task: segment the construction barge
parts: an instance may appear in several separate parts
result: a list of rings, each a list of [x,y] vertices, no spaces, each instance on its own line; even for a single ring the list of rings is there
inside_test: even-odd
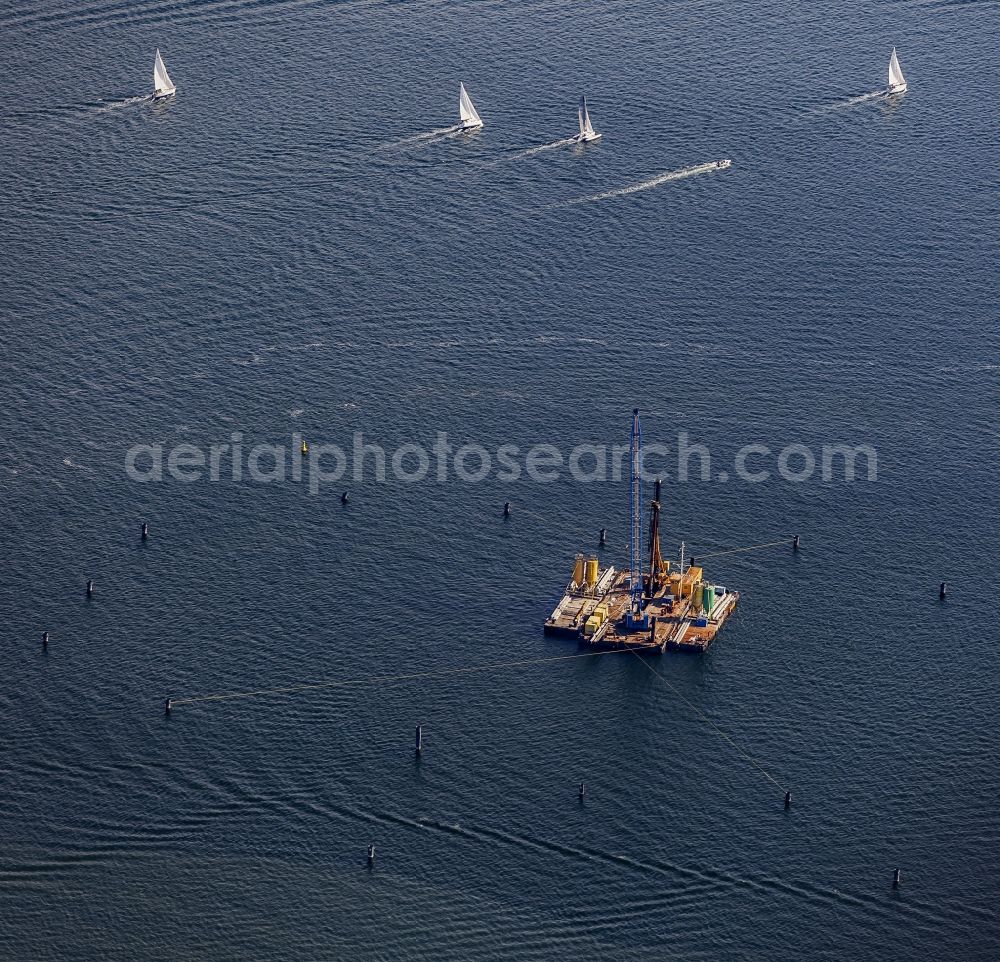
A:
[[[685,549],[682,542],[677,569],[661,555],[660,540],[661,482],[657,479],[649,513],[648,540],[642,546],[641,432],[637,410],[633,412],[632,459],[630,562],[628,571],[618,571],[612,566],[601,568],[598,558],[577,555],[569,585],[544,626],[545,634],[577,639],[585,647],[659,653],[669,650],[704,653],[739,602],[739,592],[709,583],[701,566],[685,564]]]

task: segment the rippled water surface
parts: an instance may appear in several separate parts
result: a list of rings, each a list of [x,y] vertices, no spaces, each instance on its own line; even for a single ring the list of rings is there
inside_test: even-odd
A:
[[[1,549],[0,956],[11,959],[991,959],[997,956],[1000,620],[992,600],[997,528],[998,227],[996,2],[787,3],[368,0],[10,0],[0,12],[0,225],[6,254],[0,288],[0,545]],[[622,561],[627,493],[623,484],[347,483],[310,496],[305,483],[134,483],[123,470],[132,443],[287,442],[292,432],[343,445],[356,430],[388,446],[448,435],[485,444],[623,442],[636,404],[648,439],[672,443],[682,430],[725,463],[742,444],[871,443],[879,452],[878,483],[667,482],[664,541],[701,553],[802,535],[799,554],[784,547],[706,560],[712,578],[742,591],[741,608],[705,657],[612,655],[447,674],[453,668],[577,654],[540,630],[579,550],[609,528],[608,560]],[[487,125],[474,136],[426,135],[452,125],[463,79]],[[581,91],[603,140],[584,149],[567,145]],[[900,101],[877,98],[893,43],[911,87]],[[157,46],[179,90],[169,103],[146,100]],[[182,699],[336,681],[344,685],[219,701]],[[415,723],[425,725],[424,757],[411,753]],[[689,173],[724,157],[731,170]]]

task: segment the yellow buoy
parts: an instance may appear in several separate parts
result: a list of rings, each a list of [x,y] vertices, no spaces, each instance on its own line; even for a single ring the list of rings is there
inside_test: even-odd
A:
[[[308,454],[308,446],[307,442],[303,439],[301,446],[301,454],[304,456]]]

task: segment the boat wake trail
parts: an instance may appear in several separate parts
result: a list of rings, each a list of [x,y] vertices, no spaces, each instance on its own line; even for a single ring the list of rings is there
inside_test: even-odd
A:
[[[392,142],[386,143],[381,145],[381,149],[395,149],[410,146],[425,144],[451,135],[460,131],[461,125],[454,125],[452,126],[418,134],[409,136]]]
[[[99,105],[96,109],[96,113],[104,113],[124,108],[152,100],[152,95],[143,95],[126,98],[122,100],[106,102]]]
[[[581,862],[602,863],[609,868],[657,878],[657,899],[677,905],[735,890],[754,892],[768,897],[779,896],[816,907],[831,907],[837,910],[850,909],[876,919],[886,917],[887,907],[862,895],[814,883],[808,880],[780,877],[765,873],[748,874],[707,865],[685,864],[655,855],[639,857],[479,823],[461,823],[428,815],[411,815],[324,798],[320,790],[307,789],[295,795],[295,803],[287,809],[292,812],[305,812],[327,818],[331,815],[378,825],[397,825],[407,828],[436,832],[477,844],[499,846]],[[947,921],[931,903],[914,903],[894,907],[891,914],[904,913],[915,923],[925,928],[939,927]],[[288,804],[286,795],[272,801],[276,804]]]
[[[701,164],[661,174],[639,183],[567,201],[561,204],[551,205],[556,207],[569,206],[619,197],[654,188],[668,182],[679,180],[700,174],[728,169],[731,165],[731,160],[722,160]]]
[[[491,169],[547,151],[564,147],[574,143],[575,137],[568,137],[553,142],[535,146],[506,155],[482,165],[484,169]]]
[[[828,110],[835,110],[847,108],[863,103],[885,98],[887,94],[886,90],[882,89],[846,99],[821,109]]]
[[[574,142],[574,137],[568,137],[546,144],[537,146],[521,151],[509,156],[507,160],[516,160],[537,154],[541,152],[566,146]]]

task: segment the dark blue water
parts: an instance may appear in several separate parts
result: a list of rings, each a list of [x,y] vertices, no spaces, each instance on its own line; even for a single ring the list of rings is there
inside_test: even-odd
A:
[[[997,528],[998,84],[995,3],[427,2],[11,0],[0,14],[0,222],[6,255],[0,289],[0,518],[2,525],[0,956],[11,959],[652,958],[759,959],[988,959],[997,957],[1000,619],[992,600]],[[743,444],[871,444],[878,452],[878,481],[668,481],[664,546],[703,553],[802,534],[800,553],[782,547],[706,560],[710,577],[743,592],[740,610],[705,657],[667,655],[651,663],[673,689],[630,654],[386,681],[387,676],[577,654],[539,629],[580,551],[609,527],[608,561],[624,562],[625,484],[349,481],[310,495],[305,483],[136,483],[123,470],[132,444],[288,443],[294,430],[317,442],[432,443],[439,430],[460,444],[623,443],[636,404],[648,439],[672,444],[683,430],[724,467]],[[455,122],[458,80],[465,81],[487,125],[477,136],[400,142]],[[340,680],[348,686],[181,705],[166,719],[161,700]],[[851,99],[880,88],[894,43],[911,86],[901,102]],[[573,133],[582,90],[603,142],[521,154]],[[157,45],[179,89],[171,103],[144,102]],[[733,169],[601,196],[725,156]],[[424,758],[411,754],[415,723],[425,725]]]

